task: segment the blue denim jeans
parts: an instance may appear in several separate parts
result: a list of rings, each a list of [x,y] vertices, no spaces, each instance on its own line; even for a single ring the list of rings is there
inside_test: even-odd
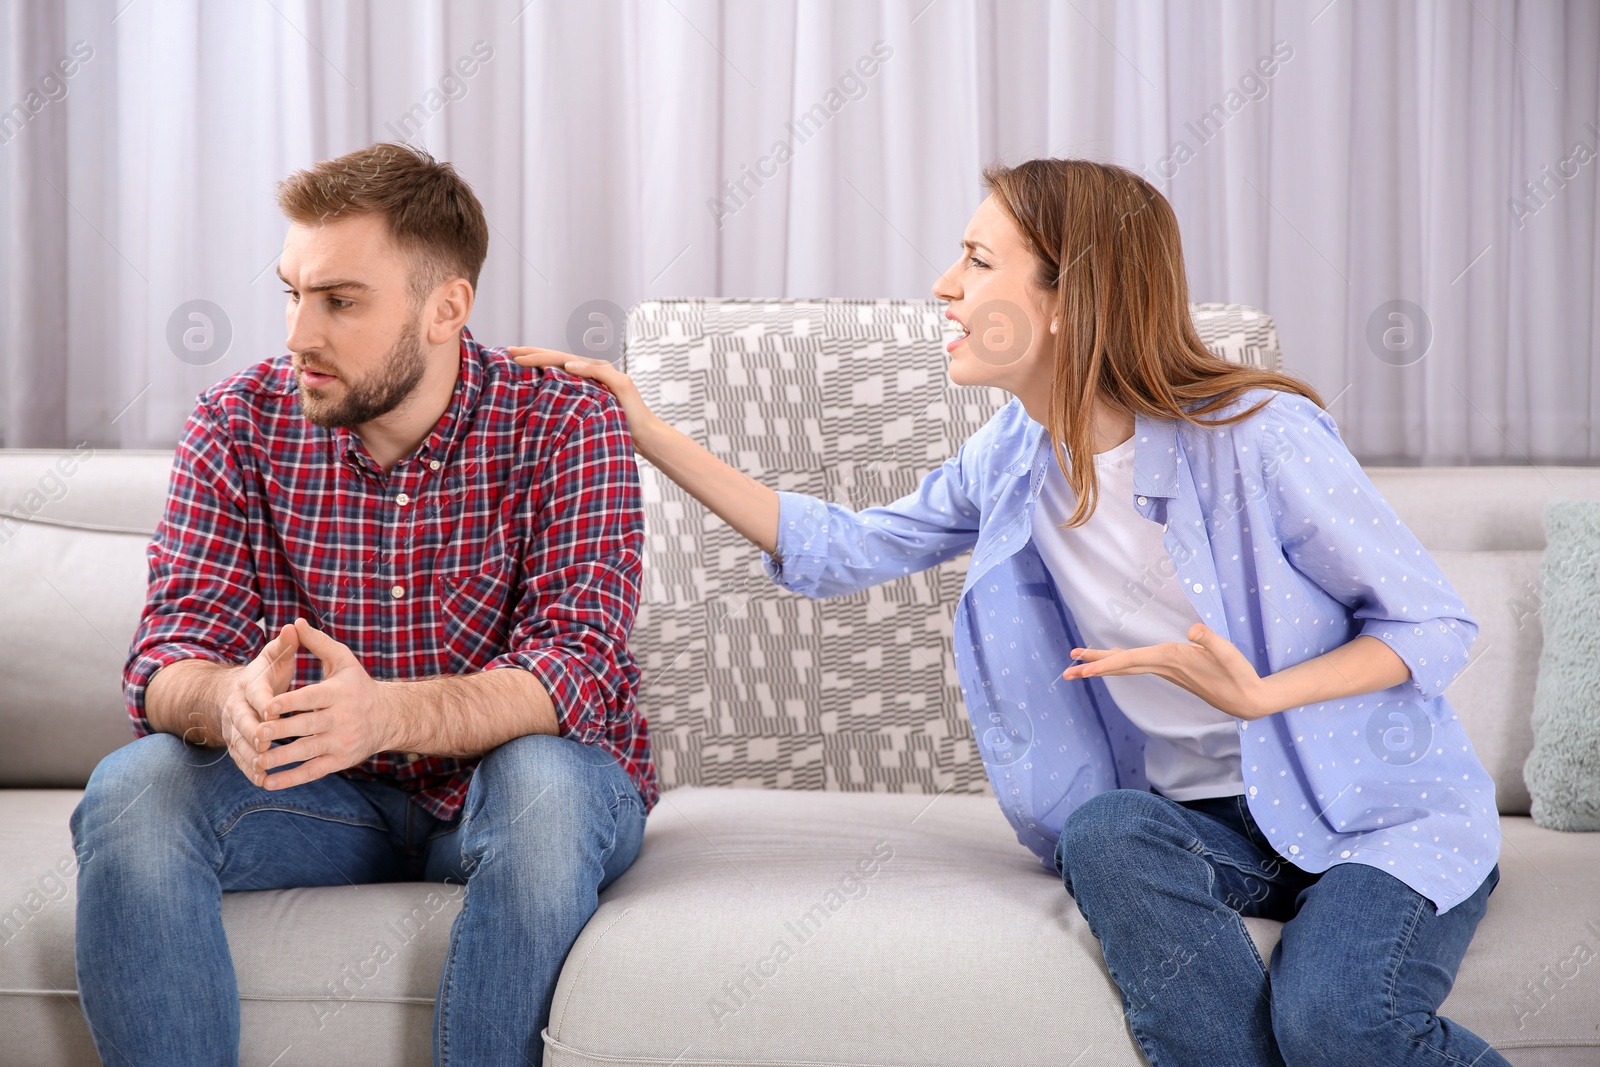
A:
[[[1131,1032],[1152,1067],[1442,1067],[1508,1067],[1507,1061],[1474,1033],[1437,1014],[1499,877],[1496,864],[1473,895],[1439,916],[1433,903],[1389,873],[1361,863],[1341,863],[1319,874],[1307,873],[1277,855],[1253,819],[1242,795],[1178,802],[1154,792],[1116,788],[1092,797],[1069,816],[1056,848],[1055,865],[1095,936],[1120,995]],[[1268,964],[1263,963],[1240,916],[1266,917],[1286,923]]]
[[[91,858],[79,868],[75,963],[82,1007],[105,1065],[237,1064],[240,1010],[235,974],[221,919],[221,892],[400,881],[452,882],[462,895],[436,997],[433,1058],[436,1065],[539,1064],[543,1054],[541,1039],[559,970],[581,929],[597,907],[597,893],[629,867],[640,849],[645,819],[642,800],[626,773],[605,750],[547,734],[518,737],[487,753],[475,769],[461,813],[451,822],[437,821],[391,784],[331,775],[286,790],[268,791],[251,784],[223,750],[196,747],[170,734],[151,734],[119,749],[99,763],[69,821],[76,849]]]

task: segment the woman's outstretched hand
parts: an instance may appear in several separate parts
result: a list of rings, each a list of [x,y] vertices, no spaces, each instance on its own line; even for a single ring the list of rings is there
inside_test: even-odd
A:
[[[1064,670],[1063,678],[1073,679],[1096,675],[1119,675],[1153,673],[1185,689],[1216,708],[1241,719],[1256,720],[1279,709],[1271,707],[1264,683],[1251,662],[1230,642],[1202,623],[1195,623],[1186,634],[1190,643],[1170,642],[1130,649],[1072,648],[1073,658],[1087,661]]]
[[[780,504],[777,492],[726,464],[693,439],[654,415],[645,404],[631,379],[606,361],[587,359],[554,350],[518,346],[507,350],[523,366],[561,367],[571,373],[596,380],[617,397],[627,417],[636,452],[762,550],[776,557]]]
[[[628,421],[630,433],[638,450],[648,454],[650,443],[658,438],[661,422],[647,407],[630,377],[605,360],[590,359],[551,349],[509,346],[507,352],[522,366],[560,367],[575,375],[592,379],[602,385],[617,397]]]

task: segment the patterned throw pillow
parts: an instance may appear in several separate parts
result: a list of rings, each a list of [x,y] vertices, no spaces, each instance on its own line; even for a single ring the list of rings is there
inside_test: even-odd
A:
[[[813,602],[778,588],[763,573],[759,552],[643,459],[639,463],[646,519],[644,589],[630,644],[642,670],[639,708],[648,721],[661,784],[915,793],[985,793],[989,790],[950,655],[952,619],[969,556],[845,597]],[[933,300],[767,300],[691,299],[641,302],[628,311],[623,365],[653,410],[738,469],[776,489],[804,492],[856,508],[887,503],[911,491],[1010,398],[1000,389],[956,386],[948,380],[941,302]],[[1269,315],[1243,305],[1208,303],[1190,308],[1201,341],[1222,358],[1272,369],[1280,367],[1277,332]]]

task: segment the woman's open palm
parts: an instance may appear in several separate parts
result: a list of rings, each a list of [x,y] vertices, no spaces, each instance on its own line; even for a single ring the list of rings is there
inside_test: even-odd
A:
[[[1186,634],[1189,643],[1171,642],[1131,649],[1115,648],[1109,649],[1073,648],[1074,658],[1087,661],[1064,670],[1063,677],[1070,680],[1095,675],[1155,674],[1189,691],[1221,711],[1250,721],[1270,712],[1263,702],[1262,679],[1251,662],[1230,642],[1202,623],[1195,623]]]

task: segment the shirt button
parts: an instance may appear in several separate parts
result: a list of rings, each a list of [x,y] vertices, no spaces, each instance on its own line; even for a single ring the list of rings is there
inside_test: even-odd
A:
[[[1137,499],[1137,503],[1142,506],[1147,504],[1147,498],[1144,496],[1138,496]]]
[[[440,461],[436,460],[430,460],[429,465],[430,469],[434,470],[438,470],[441,466]]]
[[[1289,845],[1288,851],[1292,854],[1298,854],[1300,848],[1296,845]]]
[[[397,584],[392,587],[391,592],[392,596],[396,599],[403,598],[405,591],[402,585]]]
[[[1350,850],[1343,850],[1340,854],[1341,858],[1348,858],[1351,854]]]
[[[413,752],[405,752],[405,758],[408,763],[417,761],[421,758],[419,753]]]
[[[1249,795],[1253,796],[1257,794],[1257,787],[1252,785],[1248,789]]]
[[[409,503],[410,499],[409,495],[402,492],[396,496],[396,502],[401,505],[405,505]]]
[[[1192,588],[1195,593],[1199,593],[1203,592],[1203,585],[1197,582],[1193,584]]]

